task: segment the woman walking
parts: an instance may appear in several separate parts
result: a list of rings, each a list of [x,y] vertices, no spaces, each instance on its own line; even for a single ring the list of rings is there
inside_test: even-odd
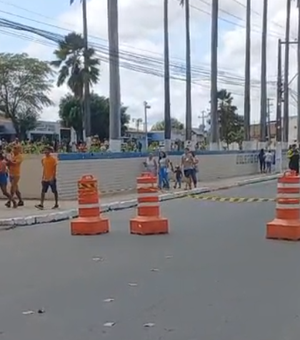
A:
[[[197,186],[197,180],[198,182],[197,178],[198,166],[199,161],[194,152],[192,151],[191,150],[191,154],[193,158],[193,168],[191,170],[191,178],[195,189]]]
[[[159,181],[158,185],[160,189],[167,188],[165,189],[169,189],[168,166],[169,168],[170,163],[169,159],[167,157],[165,152],[161,151],[159,155],[158,168],[158,173]]]
[[[147,172],[151,173],[153,176],[157,176],[157,163],[152,153],[150,153],[147,158],[145,162],[144,163],[145,167]]]

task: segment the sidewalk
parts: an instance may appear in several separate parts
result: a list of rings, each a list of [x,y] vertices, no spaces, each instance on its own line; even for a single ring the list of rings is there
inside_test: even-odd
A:
[[[77,201],[64,201],[60,202],[60,207],[57,211],[51,209],[53,202],[49,201],[45,201],[45,209],[41,211],[33,207],[39,202],[31,200],[27,200],[24,207],[22,207],[15,209],[9,209],[4,206],[4,201],[0,202],[0,229],[9,229],[19,226],[23,226],[60,221],[69,219],[75,217],[77,214]],[[258,174],[253,176],[248,176],[226,179],[222,179],[211,182],[200,182],[199,187],[190,191],[182,190],[175,190],[165,191],[160,194],[161,201],[169,200],[184,197],[190,194],[196,194],[229,188],[237,186],[257,183],[276,179],[278,175],[264,175]],[[136,193],[131,193],[132,194],[114,195],[101,198],[101,207],[103,212],[132,208],[132,207],[136,206]]]

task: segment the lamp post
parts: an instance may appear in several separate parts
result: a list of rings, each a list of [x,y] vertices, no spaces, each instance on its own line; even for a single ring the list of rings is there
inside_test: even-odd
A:
[[[144,101],[143,106],[144,104],[144,124],[145,140],[145,147],[147,151],[148,149],[148,109],[151,109],[151,106],[146,102],[148,101]]]

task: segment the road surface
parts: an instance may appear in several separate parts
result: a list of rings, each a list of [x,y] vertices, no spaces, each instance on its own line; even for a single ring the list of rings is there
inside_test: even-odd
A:
[[[300,243],[265,240],[265,224],[274,217],[274,202],[233,204],[204,201],[189,198],[167,202],[162,205],[163,214],[170,218],[170,235],[141,237],[128,234],[128,221],[135,211],[131,210],[110,213],[111,233],[107,235],[88,237],[71,237],[69,231],[69,222],[22,228],[0,233],[0,340],[205,340],[298,340],[300,332],[300,272],[299,268]],[[222,195],[247,197],[273,197],[276,189],[276,182],[266,184],[243,187],[216,193]],[[116,323],[111,327],[103,325],[110,322]],[[39,309],[46,312],[38,315]],[[115,301],[105,302],[107,298]],[[151,327],[144,327],[149,322]]]

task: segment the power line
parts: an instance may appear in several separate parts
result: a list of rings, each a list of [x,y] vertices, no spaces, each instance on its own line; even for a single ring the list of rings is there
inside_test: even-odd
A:
[[[143,71],[147,70],[146,73],[153,73],[160,76],[162,73],[164,60],[141,54],[139,54],[121,50],[119,55],[127,65],[126,65],[122,64],[132,70]],[[33,27],[17,23],[6,19],[0,18],[0,26],[10,29],[32,33],[57,43],[65,38],[62,35]],[[219,70],[219,78],[221,82],[225,82],[233,85],[242,86],[244,81],[242,77],[224,70]],[[210,73],[210,68],[207,66],[197,65],[192,68],[192,76],[194,81],[209,79]],[[174,61],[170,63],[173,78],[174,77],[178,80],[184,80],[185,64]],[[91,42],[91,46],[99,53],[101,61],[109,62],[108,53],[108,47],[105,45]],[[259,84],[259,80],[253,80],[252,86],[256,88]],[[130,65],[128,65],[129,61]]]
[[[219,20],[221,20],[234,26],[237,26],[241,28],[246,28],[245,24],[245,19],[242,18],[226,10],[219,8],[219,11],[239,21],[244,23],[244,24],[239,23],[223,18],[219,16]],[[261,34],[260,24],[253,23],[251,27],[256,26],[256,29],[251,28],[251,32]],[[277,38],[281,37],[277,32],[269,29],[268,36],[273,36],[271,37]],[[191,5],[191,7],[206,14],[211,15],[211,13],[210,12]],[[209,6],[211,6],[211,5],[208,1],[204,0],[197,0]],[[283,27],[277,24],[277,26],[284,29]],[[245,7],[244,4],[243,7]]]
[[[19,18],[25,20],[33,22],[50,27],[58,29],[65,31],[69,31],[67,28],[56,25],[43,22],[21,15],[9,12],[9,11],[0,10],[1,13],[11,16]],[[1,0],[0,0],[0,4],[1,3],[14,7],[35,15],[45,18],[54,22],[53,18],[44,15],[34,11],[29,10],[21,6],[17,5]],[[245,28],[245,26],[239,23],[231,21],[220,16],[219,15],[219,20],[223,21],[234,26],[239,26],[237,27]],[[209,16],[211,16],[210,12],[193,5],[190,5],[191,8],[198,11],[203,13]],[[220,10],[236,19],[243,22],[245,20],[225,10]],[[91,38],[107,42],[108,40],[100,37],[92,36],[88,36]],[[139,51],[154,53],[149,51],[135,48],[135,47],[128,45],[127,46],[134,50],[141,50]],[[272,32],[268,35],[278,38],[280,37],[277,32],[275,32],[269,31]],[[256,29],[250,30],[255,33],[260,33],[260,30]],[[207,4],[205,5],[211,5],[205,0],[197,0]],[[65,25],[69,26],[68,24]]]

